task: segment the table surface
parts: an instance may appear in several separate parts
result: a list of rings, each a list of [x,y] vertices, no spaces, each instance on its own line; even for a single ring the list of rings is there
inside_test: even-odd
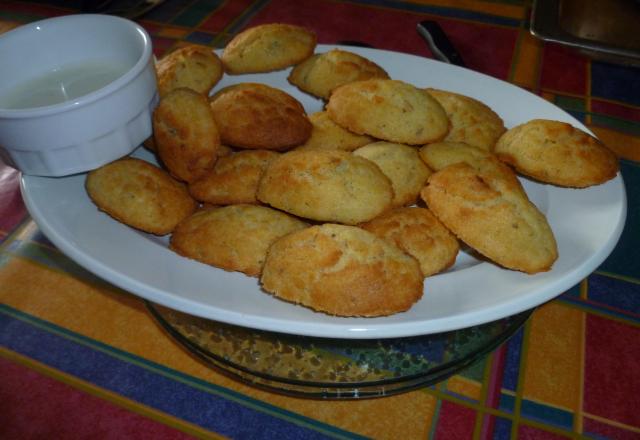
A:
[[[289,397],[250,387],[206,366],[179,346],[157,325],[140,299],[87,273],[50,244],[27,214],[18,190],[19,173],[0,165],[0,438],[283,438],[564,438],[569,437],[640,438],[640,178],[640,69],[592,60],[564,46],[543,43],[529,34],[530,1],[489,1],[443,0],[424,1],[356,0],[345,2],[330,0],[169,0],[137,19],[152,35],[156,56],[189,42],[221,47],[241,29],[261,23],[286,22],[309,27],[317,31],[319,42],[359,41],[380,48],[433,57],[414,29],[419,20],[431,19],[439,22],[470,68],[521,86],[552,102],[578,118],[619,155],[628,197],[628,219],[622,238],[610,257],[592,274],[554,300],[538,308],[524,326],[505,344],[462,372],[432,386],[394,396],[367,400],[327,401]],[[0,11],[0,32],[43,18],[76,12],[61,5],[75,2],[29,2],[3,1]]]

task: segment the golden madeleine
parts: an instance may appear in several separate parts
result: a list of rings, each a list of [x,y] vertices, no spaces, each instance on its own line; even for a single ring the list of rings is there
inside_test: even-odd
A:
[[[221,61],[212,48],[199,45],[189,44],[170,53],[159,60],[156,65],[159,95],[164,96],[173,89],[185,87],[206,95],[219,81],[223,75],[223,67]]]
[[[333,150],[295,150],[283,154],[269,163],[258,185],[257,199],[276,208],[304,218],[321,221],[349,224],[355,224],[370,220],[390,208],[393,198],[393,189],[390,180],[373,162],[345,151]]]
[[[417,261],[392,244],[361,228],[327,223],[319,226],[313,226],[287,235],[275,241],[269,249],[261,278],[262,288],[283,300],[306,306],[316,311],[339,316],[361,316],[368,317],[389,315],[407,310],[423,296],[423,276]]]
[[[391,181],[394,192],[393,207],[399,207],[414,204],[418,198],[420,191],[431,174],[431,170],[427,167],[420,157],[416,148],[401,144],[380,141],[366,145],[354,151],[354,155],[363,157],[374,162]]]
[[[311,135],[305,143],[295,148],[298,149],[324,149],[352,151],[360,147],[375,141],[375,139],[366,135],[359,135],[348,130],[340,126],[331,120],[326,111],[321,111],[310,114],[308,117],[312,125]]]
[[[427,92],[437,100],[443,107],[450,121],[450,129],[447,135],[443,140],[453,142],[463,142],[486,150],[491,151],[499,138],[506,130],[503,121],[500,116],[484,103],[476,99],[460,94],[448,91],[431,88],[426,88]]]
[[[258,276],[262,269],[269,246],[277,239],[294,231],[307,227],[306,223],[279,211],[263,206],[239,204],[200,210],[181,222],[171,236],[170,245],[171,249],[183,256],[229,271],[239,271],[251,276]]]
[[[501,266],[531,274],[549,270],[558,256],[555,238],[546,218],[526,196],[523,192],[515,190],[503,179],[485,178],[485,174],[462,162],[444,168],[431,176],[421,195],[432,213],[450,230],[460,239],[472,248]]]
[[[495,148],[495,152],[499,159],[514,167],[518,172],[543,182],[561,186],[581,188],[603,183],[615,177],[619,168],[618,160],[615,154],[596,138],[570,124],[558,121],[535,119],[510,129],[500,138]]]
[[[459,244],[456,238],[428,209],[419,207],[404,207],[385,213],[366,223],[359,225],[364,229],[382,238],[390,241],[408,254],[416,258],[425,277],[438,273],[452,266],[455,262],[459,249]]]
[[[288,81],[303,91],[323,99],[327,100],[334,88],[353,81],[375,78],[389,79],[389,75],[382,67],[360,55],[340,49],[333,49],[327,52],[313,55],[294,67],[288,77]]]
[[[419,149],[419,154],[422,159],[432,170],[437,171],[455,163],[464,162],[477,168],[485,160],[493,158],[497,160],[495,156],[486,150],[461,142],[442,141],[425,145]]]
[[[219,158],[213,170],[202,178],[189,184],[189,191],[196,200],[214,205],[247,204],[254,204],[259,203],[256,198],[256,193],[259,181],[263,173],[270,161],[279,156],[277,152],[266,150],[246,150],[233,153]]]
[[[382,79],[371,79],[348,83],[334,89],[326,108],[331,119],[339,125],[358,134],[365,134],[386,141],[406,144],[419,145],[437,141],[445,137],[449,129],[449,120],[442,106],[427,92],[412,85],[398,80]]]
[[[315,32],[304,27],[289,24],[277,23],[271,23],[251,27],[237,34],[225,47],[221,57],[226,72],[230,74],[238,74],[267,72],[282,69],[297,64],[312,55],[318,42]]]
[[[155,145],[155,150],[163,163],[174,177],[184,181],[189,182],[199,179],[213,168],[217,159],[220,146],[220,138],[218,130],[213,118],[213,113],[205,96],[187,88],[181,88],[173,90],[161,99],[153,115],[153,126]]]
[[[438,171],[450,165],[458,163],[465,163],[482,173],[484,180],[501,180],[503,185],[509,187],[511,191],[516,191],[525,195],[525,191],[512,168],[501,162],[495,154],[481,148],[460,142],[439,142],[423,146],[418,152],[423,161],[434,171]]]
[[[146,232],[158,235],[165,235],[173,231],[178,223],[195,211],[197,203],[189,194],[185,185],[175,180],[163,170],[143,160],[134,158],[124,158],[103,166],[88,173],[85,184],[88,195],[98,208],[124,224]]]
[[[264,84],[254,83],[242,83],[227,87],[219,91],[211,97],[210,104],[215,122],[219,130],[222,143],[236,148],[253,149],[285,150],[304,143],[311,136],[312,126],[307,117],[304,108],[300,102],[282,90]]]

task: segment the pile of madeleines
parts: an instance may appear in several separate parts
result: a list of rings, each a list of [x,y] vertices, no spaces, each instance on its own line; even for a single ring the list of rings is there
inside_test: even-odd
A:
[[[391,78],[381,66],[352,51],[335,49],[315,54],[317,39],[312,29],[277,23],[250,27],[231,40],[219,56],[208,47],[187,44],[156,62],[160,102],[153,115],[153,135],[144,145],[155,153],[159,166],[133,157],[124,158],[87,173],[86,190],[98,208],[124,224],[155,235],[170,235],[170,248],[178,254],[218,268],[259,278],[262,289],[278,298],[336,316],[380,317],[408,310],[423,295],[425,278],[452,267],[462,243],[484,258],[504,268],[531,274],[549,270],[558,256],[556,240],[544,214],[530,201],[515,173],[549,184],[577,188],[600,184],[617,176],[618,158],[596,138],[564,122],[535,119],[507,130],[498,114],[479,100],[447,90],[419,87]],[[308,115],[299,101],[281,89],[250,81],[215,90],[222,76],[270,72],[291,68],[287,81],[300,90],[323,101],[322,111]]]

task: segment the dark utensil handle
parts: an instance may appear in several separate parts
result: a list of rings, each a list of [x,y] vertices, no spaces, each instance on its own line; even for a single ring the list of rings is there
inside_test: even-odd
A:
[[[417,31],[426,41],[435,57],[442,61],[464,67],[466,66],[462,58],[437,22],[433,21],[422,21],[417,26]]]
[[[351,40],[342,40],[337,42],[338,45],[343,45],[360,47],[369,48],[373,48],[373,46],[367,43],[361,41]]]

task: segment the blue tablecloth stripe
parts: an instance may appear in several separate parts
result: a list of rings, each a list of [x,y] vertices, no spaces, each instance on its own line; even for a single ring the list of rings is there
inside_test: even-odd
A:
[[[220,434],[235,438],[250,434],[254,439],[257,431],[254,426],[260,426],[261,438],[270,439],[276,438],[283,439],[360,438],[359,436],[268,404],[214,384],[184,374],[91,339],[6,306],[0,304],[0,345],[53,368],[140,403]]]

